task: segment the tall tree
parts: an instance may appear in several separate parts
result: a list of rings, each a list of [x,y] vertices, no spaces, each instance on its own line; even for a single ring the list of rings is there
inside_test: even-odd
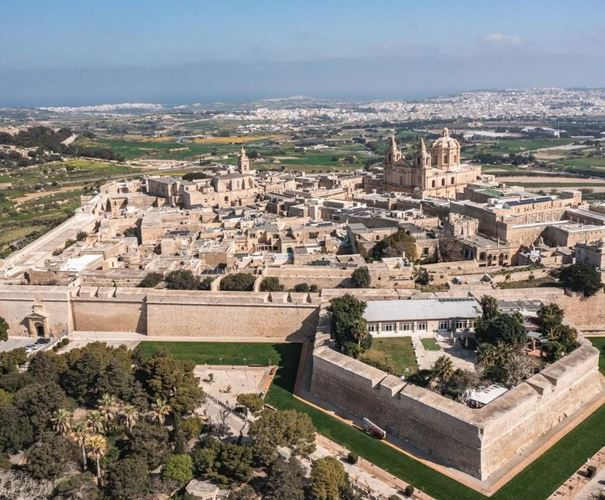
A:
[[[444,386],[452,377],[454,373],[453,363],[451,358],[446,355],[442,355],[437,359],[433,365],[432,370],[433,378],[439,385]]]
[[[118,461],[111,465],[108,472],[107,483],[107,489],[111,498],[115,498],[131,500],[137,500],[146,496],[150,490],[149,469],[145,461],[135,457],[129,457]]]
[[[292,457],[287,461],[279,456],[273,463],[270,470],[265,493],[263,498],[267,500],[279,500],[283,499],[296,500],[304,500],[305,496],[304,481],[304,470],[296,457]]]
[[[274,411],[264,410],[259,418],[252,423],[249,434],[253,438],[255,454],[262,462],[269,464],[277,457],[277,446],[289,446],[295,454],[306,456],[315,449],[315,428],[309,416],[294,410]]]
[[[120,414],[123,419],[127,429],[130,432],[135,424],[139,418],[139,411],[135,406],[130,404],[125,404],[121,409]]]
[[[370,347],[371,343],[371,337],[368,332],[367,327],[367,323],[363,316],[367,304],[363,301],[357,299],[348,293],[342,296],[332,299],[328,308],[331,319],[331,335],[338,347],[342,349],[351,343],[360,347],[362,351]]]
[[[63,408],[59,408],[55,413],[53,419],[53,428],[59,435],[64,436],[70,432],[72,424],[73,416],[71,412]]]
[[[371,283],[371,279],[369,271],[367,266],[362,266],[355,269],[352,274],[352,280],[356,288],[369,288]]]
[[[101,468],[100,461],[107,451],[107,442],[105,437],[99,434],[95,434],[89,436],[86,442],[86,446],[88,451],[88,456],[95,461],[96,465],[96,472],[97,480],[100,485],[101,481]]]
[[[334,457],[328,456],[317,460],[313,463],[311,471],[311,494],[314,500],[341,500],[343,493],[349,489],[349,478],[341,462]]]
[[[86,444],[88,439],[90,435],[89,429],[87,424],[85,420],[80,420],[74,424],[70,433],[70,437],[80,448],[81,454],[82,468],[85,472],[88,465],[86,449]]]
[[[582,262],[578,262],[562,269],[559,276],[559,279],[565,287],[577,292],[582,292],[586,296],[594,296],[603,286],[601,280],[601,276],[594,266]]]
[[[202,403],[204,396],[203,390],[199,386],[199,380],[194,373],[195,364],[188,360],[178,360],[174,358],[165,350],[161,350],[148,359],[141,361],[137,376],[142,383],[152,401],[156,401],[159,398],[166,401],[175,413],[182,414],[192,412]]]
[[[537,314],[538,320],[540,324],[540,328],[543,333],[546,333],[550,331],[554,328],[562,324],[564,317],[564,312],[557,304],[551,303],[549,304],[544,304],[538,309]]]

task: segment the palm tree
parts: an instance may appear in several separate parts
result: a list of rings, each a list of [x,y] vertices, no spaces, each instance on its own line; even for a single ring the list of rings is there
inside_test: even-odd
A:
[[[441,355],[435,362],[433,366],[432,370],[434,377],[438,383],[443,384],[450,380],[452,378],[454,371],[453,367],[453,363],[450,357],[446,355]]]
[[[157,398],[155,403],[153,405],[150,413],[152,420],[157,421],[160,425],[164,424],[166,416],[167,416],[171,413],[172,409],[165,399]]]
[[[125,404],[121,410],[121,413],[125,423],[128,431],[131,431],[134,425],[139,417],[139,413],[136,407],[130,404]]]
[[[98,434],[90,435],[86,441],[86,446],[88,449],[88,456],[96,461],[96,468],[98,483],[100,486],[101,480],[101,473],[100,460],[105,454],[107,450],[107,442],[104,436]]]
[[[55,414],[52,420],[54,429],[57,433],[63,436],[67,434],[70,431],[72,423],[72,413],[65,409],[58,409]]]
[[[105,428],[105,420],[103,415],[99,411],[93,410],[88,413],[87,418],[87,424],[91,432],[95,434],[99,434],[104,432]]]
[[[116,396],[110,394],[104,393],[98,402],[98,409],[107,422],[114,420],[116,416],[118,408],[118,400]]]
[[[76,444],[80,446],[82,453],[82,465],[84,473],[87,467],[86,442],[90,435],[86,421],[81,420],[81,421],[76,422],[73,426],[70,436]]]

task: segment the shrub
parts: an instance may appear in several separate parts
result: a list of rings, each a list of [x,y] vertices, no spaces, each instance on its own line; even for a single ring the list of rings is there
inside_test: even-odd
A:
[[[353,452],[349,452],[347,456],[347,461],[351,464],[355,464],[357,463],[359,458],[357,454]]]
[[[308,284],[306,283],[301,283],[294,286],[293,291],[296,292],[306,293],[310,291],[310,288]]]
[[[587,467],[586,472],[586,476],[589,478],[593,478],[595,475],[597,471],[597,470],[596,466],[592,465],[591,465]]]
[[[415,492],[415,488],[411,485],[407,485],[404,491],[404,492],[407,497],[411,497],[414,493]]]
[[[283,285],[280,284],[278,277],[267,277],[263,279],[260,285],[260,291],[266,292],[268,291],[270,292],[283,291],[284,289]]]
[[[152,272],[146,275],[137,286],[144,288],[153,288],[157,286],[164,278],[162,273]]]
[[[199,279],[189,270],[175,270],[167,274],[165,280],[167,284],[167,289],[186,290],[195,290],[199,288]]]
[[[223,278],[220,284],[220,289],[224,291],[252,291],[254,286],[255,276],[249,273],[237,273],[233,274],[229,274]]]

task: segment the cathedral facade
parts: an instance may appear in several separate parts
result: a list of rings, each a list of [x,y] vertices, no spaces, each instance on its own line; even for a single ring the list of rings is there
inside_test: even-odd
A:
[[[423,139],[419,140],[418,148],[411,161],[404,158],[392,135],[389,139],[389,144],[385,155],[384,174],[384,188],[386,192],[393,191],[432,197],[456,199],[458,193],[462,193],[467,185],[481,179],[481,167],[476,165],[462,164],[460,158],[460,143],[449,135],[449,130],[444,128],[441,137],[434,142],[429,153]]]

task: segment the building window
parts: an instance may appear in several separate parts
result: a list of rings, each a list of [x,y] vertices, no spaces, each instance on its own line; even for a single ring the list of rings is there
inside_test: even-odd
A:
[[[427,323],[425,322],[417,322],[416,325],[416,330],[421,331],[426,331],[427,327]]]
[[[410,331],[412,330],[412,326],[413,324],[409,322],[399,323],[399,329],[402,331]]]
[[[447,321],[440,321],[439,324],[439,330],[447,330],[449,327],[449,322]]]
[[[434,180],[433,179],[431,184],[434,189],[436,186],[436,181]]]
[[[396,330],[396,323],[382,323],[381,326],[381,331],[384,332],[395,332]]]
[[[445,186],[446,182],[444,178],[442,179],[441,180],[441,185],[444,186]]]
[[[371,333],[376,333],[378,330],[378,325],[374,323],[370,323],[369,325],[368,323],[368,332]]]
[[[448,158],[447,154],[443,156],[443,163],[448,163]]]
[[[456,329],[460,329],[465,327],[466,326],[465,323],[467,323],[463,320],[457,320],[456,323]]]
[[[451,184],[454,185],[455,183],[455,179],[453,176],[451,179]]]

